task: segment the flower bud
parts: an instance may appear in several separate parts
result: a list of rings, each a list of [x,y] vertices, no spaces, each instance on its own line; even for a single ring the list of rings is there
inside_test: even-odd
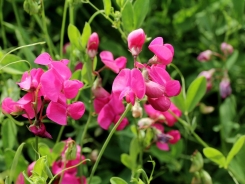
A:
[[[65,156],[66,160],[72,160],[76,159],[77,155],[77,146],[75,142],[76,141],[70,140],[68,140],[67,143],[68,146],[65,152]]]
[[[41,6],[40,6],[38,2],[40,1],[32,0],[25,0],[23,6],[24,10],[29,14],[31,15],[38,14]]]
[[[233,49],[232,45],[228,44],[224,42],[220,45],[222,46],[220,47],[222,52],[226,55],[231,54],[233,53]]]
[[[212,184],[212,179],[209,174],[209,173],[204,170],[201,170],[200,172],[200,176],[203,184]]]
[[[136,118],[142,117],[143,111],[142,113],[143,110],[139,103],[140,102],[135,102],[134,106],[132,108],[132,115],[135,119]]]
[[[143,30],[143,29],[140,28],[140,29],[135,30],[130,33],[127,38],[128,43],[128,47],[132,55],[135,56],[139,55],[139,54],[141,51],[146,38],[146,36]]]
[[[203,103],[200,103],[200,107],[199,105],[201,113],[206,114],[212,113],[214,111],[214,107],[212,106],[207,106]]]
[[[224,77],[221,81],[219,86],[220,94],[220,95],[223,99],[229,96],[232,92],[231,86],[230,85],[230,81],[228,77]]]
[[[203,158],[200,152],[196,150],[193,154],[191,158],[192,164],[190,168],[189,172],[196,172],[200,170],[201,168],[202,170],[203,164]]]
[[[202,52],[198,55],[197,60],[199,60],[201,62],[209,61],[210,60],[212,55],[212,51],[211,50],[207,50]]]
[[[39,125],[36,125],[35,123],[29,126],[29,130],[35,135],[39,136],[40,137],[48,138],[52,139],[52,137],[46,130],[46,129],[45,125],[41,122],[40,121]]]
[[[95,32],[91,34],[88,41],[87,48],[87,53],[92,60],[95,56],[96,56],[99,44],[99,38],[97,33]]]

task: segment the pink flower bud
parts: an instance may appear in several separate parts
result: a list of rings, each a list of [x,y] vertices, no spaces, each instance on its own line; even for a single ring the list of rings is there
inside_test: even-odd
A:
[[[77,70],[82,70],[83,67],[83,63],[82,62],[78,62],[75,66],[75,70],[74,68],[75,72]]]
[[[132,116],[135,118],[142,117],[143,112],[141,111],[143,111],[142,107],[141,107],[139,102],[135,102],[134,106],[132,108]]]
[[[2,112],[7,114],[18,115],[23,113],[23,109],[20,104],[12,100],[12,99],[8,97],[3,100],[1,108],[2,108]]]
[[[94,58],[96,56],[99,44],[99,38],[97,33],[95,31],[94,34],[93,32],[89,38],[87,46],[87,54],[88,54],[90,58]]]
[[[233,53],[233,49],[232,45],[228,44],[224,42],[220,45],[222,46],[220,47],[222,52],[226,55],[231,54]]]
[[[142,28],[133,31],[129,34],[127,39],[128,43],[128,47],[133,56],[138,56],[141,51],[146,38],[146,36]]]
[[[39,136],[40,137],[48,138],[52,139],[52,137],[46,130],[46,128],[44,124],[42,123],[41,122],[39,126],[37,126],[33,124],[29,126],[29,130],[35,135]]]
[[[224,98],[228,97],[232,92],[231,85],[230,87],[230,82],[229,78],[225,77],[221,80],[219,87],[221,97]]]
[[[207,50],[202,52],[198,55],[197,60],[199,60],[201,62],[209,61],[210,60],[212,55],[212,51],[211,50]]]

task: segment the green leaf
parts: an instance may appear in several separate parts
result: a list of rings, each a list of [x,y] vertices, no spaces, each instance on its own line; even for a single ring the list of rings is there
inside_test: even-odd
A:
[[[51,154],[51,164],[50,162],[51,166],[55,160],[59,157],[64,149],[65,145],[65,143],[63,142],[58,142],[60,143],[56,143],[53,148]]]
[[[81,44],[82,48],[86,49],[85,48],[88,42],[89,38],[91,34],[91,28],[89,23],[85,22],[85,23],[81,37]]]
[[[219,167],[224,167],[226,163],[226,160],[224,156],[219,150],[209,147],[205,148],[203,150],[204,155],[209,159],[219,165]]]
[[[233,4],[234,14],[235,12],[236,17],[240,24],[244,23],[243,22],[243,16],[244,10],[245,0],[232,0]]]
[[[93,82],[92,69],[92,62],[87,61],[89,62],[84,63],[84,65],[82,69],[82,80],[86,85],[91,86]]]
[[[8,148],[12,149],[14,146],[16,142],[17,129],[15,123],[9,119],[5,119],[2,124],[2,130],[1,130],[3,146],[4,149]]]
[[[88,183],[95,184],[100,184],[102,181],[100,177],[98,176],[94,176],[93,175],[92,180],[93,181],[89,182],[90,178],[88,179]]]
[[[186,110],[189,112],[191,112],[202,98],[204,95],[206,91],[206,81],[205,77],[198,77],[192,82],[188,89],[186,99]]]
[[[82,74],[81,69],[78,69],[80,70],[75,70],[77,71],[73,72],[71,79],[73,80],[76,79],[77,80],[81,80],[81,72]]]
[[[17,101],[19,99],[20,95],[20,88],[17,86],[15,81],[11,79],[8,79],[5,84],[6,85],[2,86],[1,97],[0,101],[2,102],[6,97],[10,97],[11,98],[15,101]]]
[[[68,29],[68,37],[70,41],[70,43],[74,45],[76,48],[80,48],[79,42],[80,36],[80,32],[77,28],[77,27],[71,24],[69,24]]]
[[[128,34],[129,33],[134,30],[134,12],[132,4],[130,1],[127,1],[127,2],[124,7],[122,11],[122,22],[124,31]]]
[[[149,0],[136,0],[136,2],[134,4],[134,29],[136,29],[140,28],[148,12],[149,6]]]
[[[228,154],[226,162],[226,168],[227,168],[229,164],[235,155],[239,152],[243,145],[245,140],[245,136],[241,136],[236,142],[233,146],[229,153]]]
[[[16,172],[17,165],[19,161],[20,156],[21,158],[21,153],[23,148],[25,144],[26,143],[22,143],[18,148],[15,154],[12,164],[10,171],[9,178],[9,183],[13,183],[12,182],[14,176],[15,170]]]
[[[121,178],[117,177],[113,177],[110,179],[110,183],[113,184],[128,184],[126,181]]]
[[[123,153],[122,155],[121,153],[121,161],[127,168],[132,169],[133,169],[132,166],[132,161],[130,155],[126,154],[127,153]]]
[[[111,7],[111,0],[103,0],[104,7],[105,13],[107,16],[110,15]]]
[[[38,160],[37,160],[35,164],[32,172],[32,176],[30,177],[38,177],[47,179],[48,177],[47,173],[46,172],[47,157],[45,156],[40,157]]]
[[[137,137],[133,138],[130,144],[130,148],[129,153],[130,151],[130,156],[133,162],[136,162],[137,158],[137,157],[140,152],[139,142]]]
[[[47,158],[48,163],[52,162],[51,161],[51,157],[50,148],[44,143],[39,143],[38,146],[38,152],[39,152],[41,156],[46,156]]]
[[[182,90],[181,90],[180,94],[177,96],[172,97],[171,100],[182,112],[185,112],[186,111],[185,102],[185,101]]]
[[[239,54],[238,50],[235,50],[232,55],[228,58],[226,62],[226,66],[227,70],[230,70],[231,68],[237,60]]]

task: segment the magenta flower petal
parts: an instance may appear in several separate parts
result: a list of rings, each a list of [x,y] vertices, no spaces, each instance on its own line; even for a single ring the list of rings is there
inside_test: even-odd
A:
[[[38,86],[40,82],[40,79],[42,75],[44,72],[41,68],[37,68],[39,69],[33,69],[30,71],[31,79],[32,79],[31,83],[31,87],[35,88],[35,90]]]
[[[56,72],[55,74],[61,77],[61,80],[64,80],[62,81],[66,80],[70,79],[70,78],[72,74],[70,70],[64,63],[60,62],[52,62],[52,67]]]
[[[154,66],[152,66],[148,71],[149,76],[151,80],[159,84],[165,86],[167,82],[167,81],[171,80],[171,78],[168,72],[164,69],[160,67]]]
[[[29,130],[35,135],[39,136],[40,137],[48,138],[52,139],[52,137],[46,130],[46,128],[44,124],[42,123],[41,122],[40,127],[34,126],[36,125],[31,125],[29,126]]]
[[[109,68],[114,72],[117,73],[119,72],[119,67],[117,66],[115,61],[114,60],[112,53],[108,51],[102,51],[100,54],[101,61]]]
[[[159,98],[148,98],[148,102],[152,105],[153,108],[162,112],[166,111],[170,108],[171,102],[168,97],[163,96]]]
[[[170,44],[164,44],[164,46],[166,46],[172,53],[174,56],[174,47]]]
[[[112,91],[115,93],[121,93],[121,91],[123,91],[126,87],[130,86],[131,82],[131,70],[126,68],[126,69],[121,70],[119,74],[118,74],[114,80],[112,87]]]
[[[149,45],[149,46],[156,45],[163,45],[164,43],[163,38],[161,37],[157,37],[153,40],[152,40],[150,44]]]
[[[134,92],[139,99],[142,99],[144,97],[146,88],[145,85],[145,83],[141,72],[140,71],[140,70],[134,68],[134,69],[131,70],[131,87]]]
[[[167,151],[169,150],[169,147],[167,143],[157,142],[156,145],[160,150]]]
[[[79,89],[83,87],[83,83],[78,80],[66,80],[65,82],[64,80],[63,87],[64,94],[67,99],[71,99],[77,96],[77,92],[78,94]]]
[[[29,90],[31,87],[31,77],[29,73],[28,72],[24,72],[22,76],[21,81],[20,83],[17,83],[20,87],[21,88],[25,90]]]
[[[169,135],[173,138],[169,140],[170,145],[171,144],[174,144],[178,142],[180,140],[181,136],[180,132],[177,130],[172,130],[168,132],[167,135]]]
[[[163,45],[151,45],[153,46],[149,46],[149,49],[156,55],[158,59],[157,61],[161,63],[166,65],[172,62],[173,56],[173,54],[171,50],[167,47]]]
[[[83,103],[84,102],[75,102],[75,103],[68,105],[67,110],[67,114],[72,118],[76,120],[80,119],[83,115],[85,111],[85,107]]]
[[[128,43],[128,47],[131,52],[133,56],[137,56],[141,51],[146,38],[146,36],[143,30],[143,29],[140,28],[140,29],[135,30],[130,33],[127,38]]]
[[[6,98],[2,101],[1,109],[2,108],[3,113],[17,115],[22,113],[23,111],[23,109],[20,104],[12,100],[12,99],[8,97]]]
[[[54,69],[50,69],[42,75],[41,79],[42,91],[45,96],[51,100],[55,102],[57,102],[59,94],[60,94],[62,87],[62,82],[56,77]]]
[[[114,60],[116,61],[114,61],[119,69],[120,70],[125,68],[126,67],[127,59],[126,58],[122,56],[123,57],[120,57],[116,59]]]
[[[179,81],[175,80],[170,80],[172,81],[168,81],[166,84],[166,95],[169,97],[176,96],[180,93],[181,89],[181,85],[180,85]]]
[[[103,97],[105,98],[95,98],[93,103],[94,105],[94,109],[97,114],[99,114],[99,113],[101,110],[105,105],[106,104],[109,102],[109,98],[107,97]]]
[[[48,65],[53,61],[51,57],[48,53],[45,52],[41,54],[35,59],[34,63],[44,65]]]
[[[146,95],[151,98],[157,98],[163,96],[165,91],[165,87],[159,84],[152,81],[147,81],[146,83],[145,81],[146,89]]]
[[[124,129],[128,124],[129,123],[127,118],[124,118],[119,125],[116,130],[120,130],[119,131]],[[117,115],[113,122],[115,124],[116,124],[118,120],[119,120],[121,116]]]
[[[113,121],[115,115],[114,114],[113,109],[109,106],[111,105],[106,104],[101,110],[98,116],[98,119],[97,119],[100,126],[102,128],[106,130],[108,129]]]
[[[56,123],[61,125],[65,125],[67,124],[67,120],[66,107],[63,105],[62,104],[51,101],[48,106],[46,111],[47,117]]]

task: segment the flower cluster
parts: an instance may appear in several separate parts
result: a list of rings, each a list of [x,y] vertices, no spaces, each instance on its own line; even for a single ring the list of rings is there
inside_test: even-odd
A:
[[[94,97],[94,107],[95,111],[98,115],[98,123],[102,128],[107,130],[113,122],[114,125],[119,119],[125,109],[123,102],[130,103],[135,107],[134,109],[141,109],[139,101],[145,99],[149,105],[145,105],[145,110],[149,106],[156,112],[160,113],[162,117],[170,118],[165,122],[168,126],[172,126],[176,120],[166,111],[170,108],[176,108],[171,102],[170,98],[179,94],[181,90],[181,86],[179,81],[171,79],[170,75],[166,70],[166,65],[171,64],[174,54],[174,49],[172,45],[163,42],[163,37],[158,37],[153,39],[148,48],[155,55],[144,64],[136,60],[141,51],[146,39],[146,35],[141,28],[130,33],[127,38],[129,51],[131,52],[134,60],[134,68],[132,69],[126,68],[127,59],[122,56],[114,60],[112,52],[106,51],[102,51],[99,55],[101,60],[106,66],[102,68],[108,68],[118,74],[114,80],[112,86],[111,94],[103,88],[99,73],[101,70],[94,72],[97,74],[97,78],[94,83],[92,90]],[[153,124],[150,128],[154,127],[155,130],[159,129],[159,131],[155,131],[158,138],[161,143],[176,143],[180,138],[180,134],[178,131],[172,135],[171,130],[168,134],[163,133],[163,129],[162,125]],[[124,118],[116,130],[122,130],[128,123],[127,118]],[[170,137],[164,142],[162,137],[166,135]],[[140,117],[142,113],[138,113],[134,110],[135,116]],[[176,116],[182,115],[178,109]],[[164,150],[167,150],[166,146]]]
[[[209,50],[204,51],[199,54],[197,58],[200,62],[206,62],[211,60],[213,55],[219,58],[224,62],[228,59],[226,58],[233,53],[233,46],[229,44],[224,42],[220,45],[220,49],[222,53],[222,54]],[[228,74],[228,72],[226,68],[225,68],[221,70],[222,72],[222,77],[220,81],[219,79],[219,86],[220,96],[223,98],[225,98],[229,96],[232,92],[232,90],[230,84],[230,80]],[[207,91],[210,91],[212,87],[213,79],[213,75],[217,70],[213,68],[209,69],[211,70],[206,71],[202,71],[199,75],[199,76],[203,76],[206,78],[207,82]]]
[[[67,125],[67,117],[70,117],[76,120],[82,117],[85,111],[85,107],[83,102],[75,102],[71,104],[67,104],[67,99],[73,99],[77,95],[79,90],[83,87],[83,83],[77,80],[71,80],[71,72],[67,65],[69,61],[65,59],[58,61],[53,61],[48,53],[43,53],[36,58],[35,63],[47,66],[49,70],[45,71],[40,68],[30,70],[24,73],[21,80],[18,84],[21,89],[27,93],[23,97],[16,102],[9,98],[5,98],[2,103],[2,109],[3,113],[14,115],[21,115],[29,120],[30,123],[29,130],[36,135],[43,137],[51,138],[51,136],[46,130],[43,120],[46,116],[51,120],[58,124],[63,125]],[[46,106],[46,113],[43,112]]]

